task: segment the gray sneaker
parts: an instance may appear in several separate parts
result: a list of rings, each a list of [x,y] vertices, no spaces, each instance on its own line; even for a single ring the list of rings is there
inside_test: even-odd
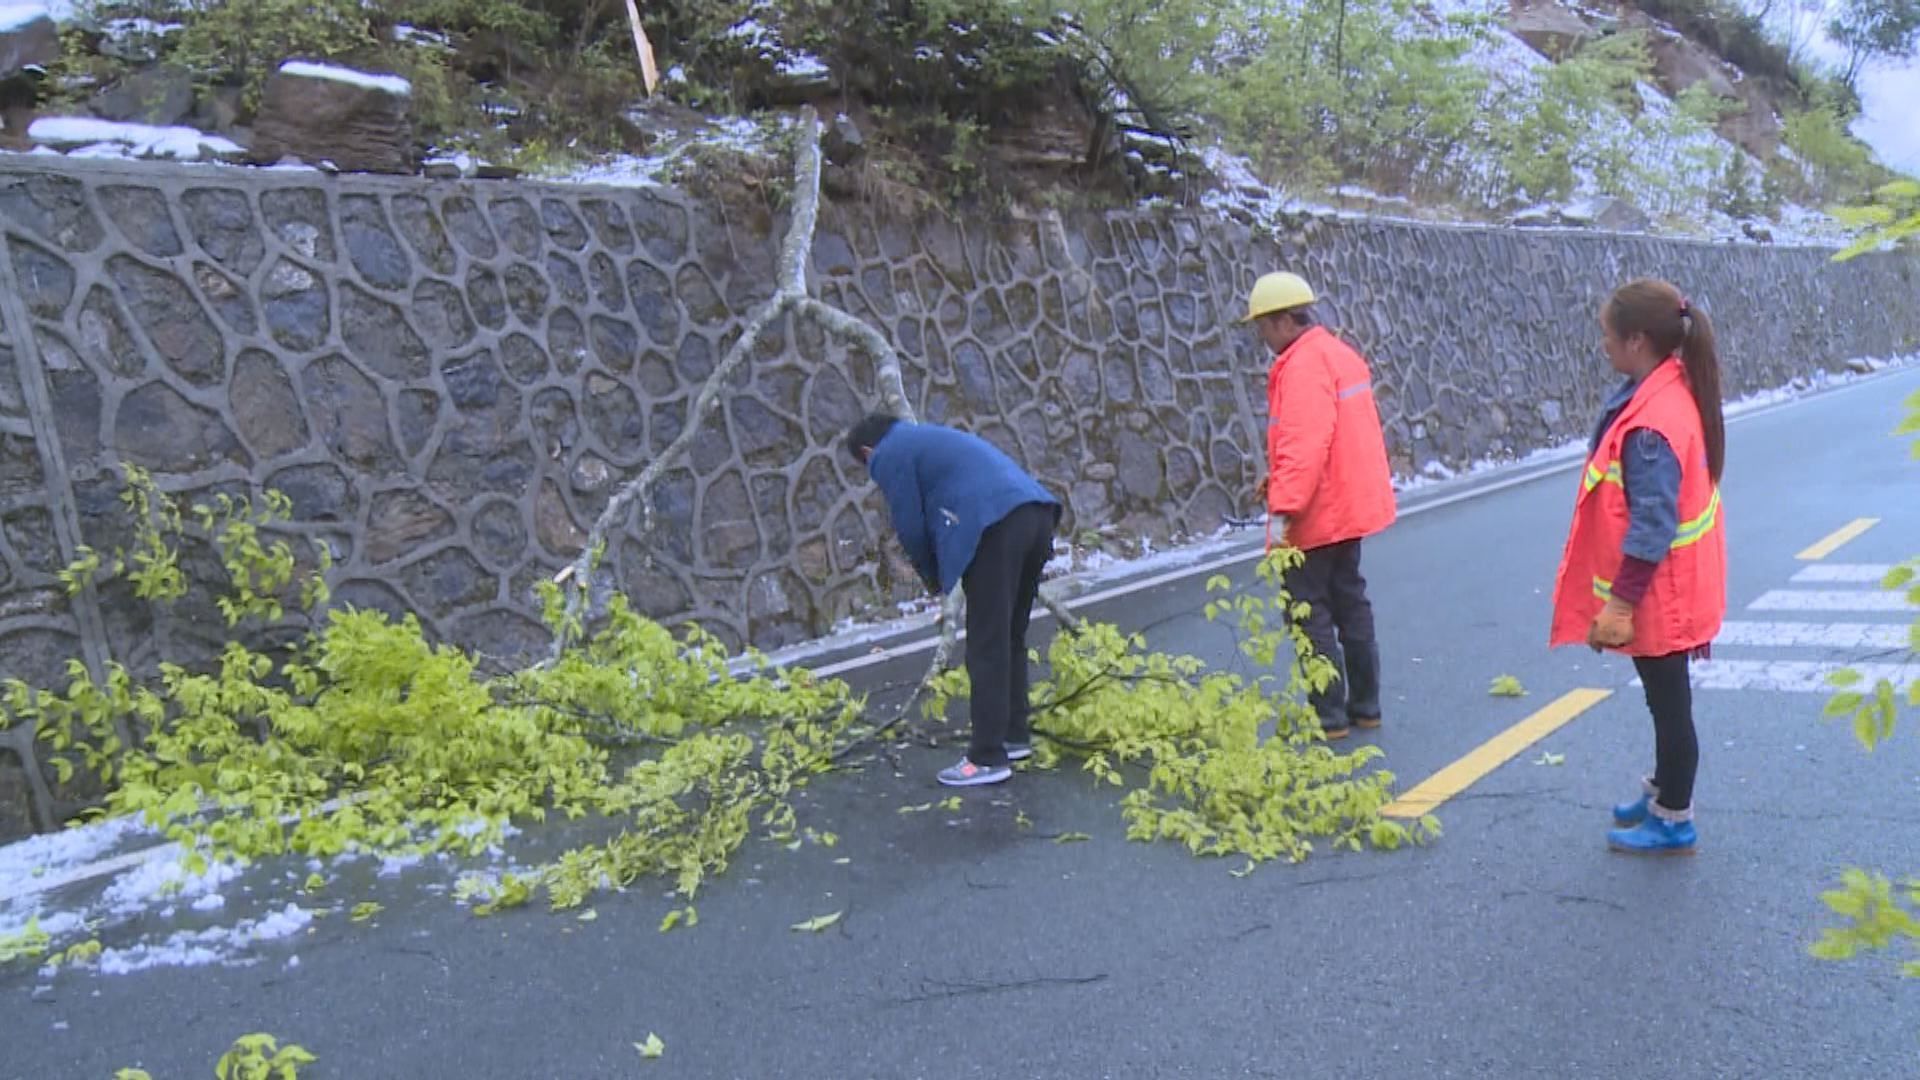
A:
[[[1007,742],[1004,747],[1009,761],[1015,762],[1025,760],[1033,756],[1034,751],[1031,743],[1021,742]]]
[[[981,786],[1004,782],[1012,776],[1012,770],[1008,765],[992,766],[979,766],[964,757],[957,764],[939,772],[937,778],[939,783],[946,786]]]

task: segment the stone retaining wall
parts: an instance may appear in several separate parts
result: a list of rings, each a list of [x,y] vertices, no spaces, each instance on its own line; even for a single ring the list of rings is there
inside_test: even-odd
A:
[[[167,490],[197,497],[278,488],[293,498],[297,531],[332,543],[338,601],[415,612],[438,634],[499,656],[523,655],[544,642],[530,588],[568,563],[611,493],[681,431],[691,401],[754,303],[771,295],[780,218],[764,209],[720,208],[672,191],[402,179],[2,157],[0,170],[0,674],[51,686],[68,660],[189,654],[221,636],[204,602],[158,617],[118,586],[69,603],[52,577],[82,542],[109,549],[127,536],[114,465],[140,464]],[[906,387],[925,418],[974,429],[1006,447],[1069,501],[1071,530],[1106,526],[1157,537],[1215,529],[1226,512],[1249,510],[1262,436],[1265,357],[1249,331],[1230,324],[1255,274],[1280,265],[1303,271],[1328,297],[1323,313],[1369,354],[1397,467],[1521,452],[1582,435],[1611,379],[1597,350],[1596,306],[1614,284],[1641,273],[1672,278],[1718,320],[1731,395],[1773,386],[1855,356],[1890,354],[1920,339],[1914,260],[1880,256],[1834,266],[1823,251],[1721,246],[1630,237],[1319,220],[1277,239],[1202,213],[1052,214],[912,222],[829,206],[813,249],[814,292],[882,328],[907,360]],[[650,568],[628,534],[610,547],[612,575],[644,611],[668,621],[697,620],[726,640],[778,647],[918,592],[911,570],[884,554],[885,519],[864,476],[837,452],[837,436],[876,399],[872,362],[791,319],[771,335],[655,499],[664,524]],[[81,794],[50,787],[22,730],[0,735],[0,837],[49,823]]]

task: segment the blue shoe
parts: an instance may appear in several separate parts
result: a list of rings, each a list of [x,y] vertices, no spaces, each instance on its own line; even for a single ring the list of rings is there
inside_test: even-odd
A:
[[[1010,762],[1018,762],[1032,757],[1034,752],[1031,743],[1010,741],[1005,743],[1006,754]]]
[[[1673,822],[1650,814],[1634,828],[1609,830],[1608,845],[1614,851],[1631,854],[1666,855],[1692,855],[1697,843],[1697,832],[1692,820]]]
[[[1618,804],[1613,807],[1612,814],[1615,825],[1624,829],[1637,826],[1649,817],[1651,800],[1657,795],[1657,789],[1648,781],[1643,781],[1643,793],[1636,801]]]

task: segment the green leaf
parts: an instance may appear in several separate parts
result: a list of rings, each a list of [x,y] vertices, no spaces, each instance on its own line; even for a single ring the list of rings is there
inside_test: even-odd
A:
[[[317,872],[312,872],[307,878],[304,884],[304,890],[310,893],[319,891],[324,888],[327,882],[324,876]]]
[[[900,814],[920,813],[932,810],[935,804],[931,802],[926,803],[900,807],[897,812]]]
[[[1822,713],[1829,719],[1851,714],[1860,707],[1864,700],[1864,695],[1854,691],[1846,691],[1835,695],[1829,700]]]
[[[829,914],[814,917],[792,925],[791,930],[801,932],[818,933],[838,923],[842,917],[843,911],[836,911]]]
[[[1491,683],[1488,691],[1491,696],[1502,697],[1520,697],[1525,695],[1526,691],[1519,680],[1511,675],[1501,675],[1494,678]]]
[[[589,922],[596,921],[598,917],[596,910],[590,908],[576,915],[576,920],[582,922]]]
[[[357,923],[369,921],[384,910],[383,905],[377,902],[367,901],[356,905],[350,910],[350,920]]]
[[[1864,678],[1861,673],[1853,669],[1849,668],[1833,672],[1827,678],[1827,683],[1833,687],[1844,688],[1855,686],[1862,682]]]
[[[1540,758],[1536,759],[1533,764],[1547,766],[1560,766],[1564,764],[1565,758],[1564,754],[1560,754],[1549,752],[1543,752]]]
[[[1089,841],[1093,838],[1088,834],[1081,832],[1066,832],[1056,837],[1053,842],[1057,844],[1063,844]]]
[[[1827,931],[1826,935],[1811,945],[1808,951],[1815,958],[1832,961],[1840,961],[1852,958],[1857,950],[1856,946],[1846,939],[1835,934],[1831,931]]]
[[[633,1043],[635,1048],[643,1059],[657,1059],[663,1056],[665,1048],[665,1044],[656,1034],[650,1033],[644,1043]]]

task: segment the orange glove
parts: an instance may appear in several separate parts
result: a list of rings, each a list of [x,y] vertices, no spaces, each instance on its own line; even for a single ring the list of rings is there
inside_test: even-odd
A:
[[[1606,648],[1623,648],[1634,640],[1633,606],[1619,599],[1609,599],[1589,629],[1588,644],[1596,651]]]

